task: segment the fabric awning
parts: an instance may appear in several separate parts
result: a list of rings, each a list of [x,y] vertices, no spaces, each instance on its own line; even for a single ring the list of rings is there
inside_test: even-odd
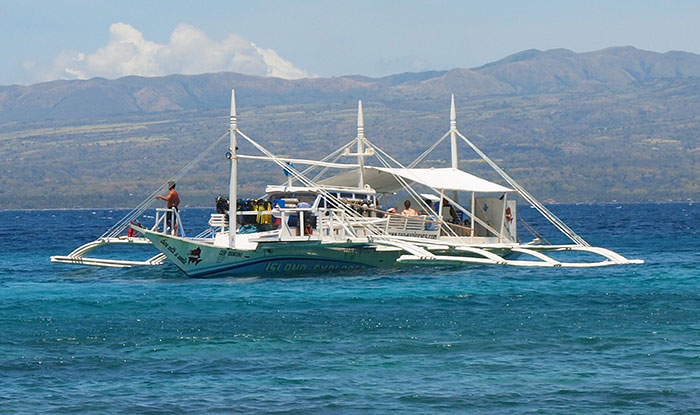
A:
[[[403,178],[408,184],[417,183],[439,190],[452,190],[470,192],[501,193],[514,191],[508,188],[454,168],[416,168],[410,169],[398,168],[364,167],[364,182],[380,193],[393,192],[402,188],[396,176]],[[321,181],[320,184],[331,186],[357,186],[357,171],[348,171]]]

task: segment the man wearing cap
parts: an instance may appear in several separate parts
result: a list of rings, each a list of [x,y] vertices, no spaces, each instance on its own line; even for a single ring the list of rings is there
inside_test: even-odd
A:
[[[169,194],[166,196],[158,195],[154,198],[163,200],[167,202],[167,208],[173,209],[178,212],[178,207],[180,203],[180,199],[178,194],[175,189],[176,183],[172,181],[168,182]],[[174,221],[172,220],[173,212],[167,212],[166,216],[166,220],[169,228],[173,222],[172,230],[173,228],[173,235],[177,235],[177,231],[178,225],[176,220]]]

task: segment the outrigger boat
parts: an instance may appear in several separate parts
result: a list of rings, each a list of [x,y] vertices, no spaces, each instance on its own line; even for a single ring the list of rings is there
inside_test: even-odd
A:
[[[457,129],[455,105],[452,95],[449,130],[410,165],[404,166],[365,137],[362,104],[358,104],[357,137],[320,161],[279,157],[239,130],[234,91],[232,91],[229,131],[222,137],[229,136],[228,159],[230,163],[229,207],[211,215],[209,222],[211,229],[193,237],[186,237],[181,222],[178,235],[173,235],[164,222],[166,209],[158,209],[155,226],[149,229],[131,223],[145,208],[136,209],[116,225],[112,232],[64,257],[52,257],[52,261],[88,265],[123,266],[161,264],[166,257],[190,277],[322,273],[408,266],[498,265],[524,267],[592,267],[644,263],[639,259],[631,260],[608,249],[591,246],[522,187]],[[238,199],[238,165],[241,160],[272,162],[285,171],[288,183],[268,186],[264,197],[254,202]],[[516,195],[523,199],[573,242],[569,244],[551,245],[541,236],[525,244],[518,239]],[[149,243],[163,253],[145,261],[104,260],[83,257],[89,249],[111,243]],[[502,186],[459,169],[457,145],[462,140],[507,183]],[[451,168],[417,167],[434,149],[449,137],[451,149]],[[381,206],[398,192],[404,195],[421,214],[412,216],[402,215]],[[255,155],[239,153],[239,137],[260,153]],[[144,236],[120,237],[114,234],[127,226]],[[561,260],[558,253],[573,254],[575,261]],[[581,262],[582,253],[594,254],[595,260]],[[352,157],[357,163],[337,162],[342,157]],[[345,170],[338,174],[327,176],[330,169]],[[310,166],[304,170],[296,169],[300,165]]]

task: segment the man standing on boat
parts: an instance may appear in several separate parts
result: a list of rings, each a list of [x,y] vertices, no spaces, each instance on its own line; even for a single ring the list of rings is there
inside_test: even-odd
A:
[[[166,196],[159,195],[155,196],[156,199],[160,199],[166,201],[168,209],[173,209],[174,211],[178,211],[178,207],[180,203],[180,199],[178,194],[175,189],[176,183],[173,181],[168,182],[169,194]],[[166,212],[166,222],[168,227],[172,227],[173,231],[173,235],[177,235],[177,231],[178,227],[177,220],[173,218],[173,212]]]

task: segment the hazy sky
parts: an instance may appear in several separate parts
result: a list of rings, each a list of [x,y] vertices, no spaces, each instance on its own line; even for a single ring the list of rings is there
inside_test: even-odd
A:
[[[251,1],[68,0],[56,1],[0,0],[0,85],[23,84],[60,78],[117,77],[132,74],[149,76],[173,73],[198,73],[228,70],[289,78],[357,74],[379,76],[403,72],[478,66],[526,49],[566,48],[579,52],[596,50],[611,46],[630,46],[661,52],[676,50],[700,53],[700,0],[653,1],[647,0],[614,1],[500,1],[496,0],[392,1],[373,0],[367,1],[267,0]]]

